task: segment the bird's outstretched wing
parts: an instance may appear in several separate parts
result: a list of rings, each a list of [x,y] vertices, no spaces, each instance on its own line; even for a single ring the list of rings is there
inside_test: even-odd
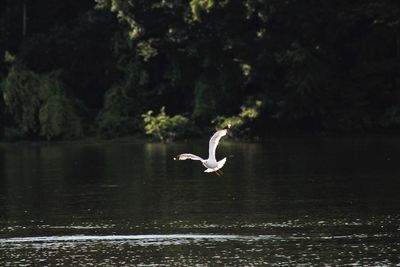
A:
[[[203,161],[205,160],[200,157],[193,154],[186,153],[178,155],[175,158],[174,156],[174,160],[188,160],[186,159],[195,160]]]
[[[215,158],[215,156],[216,148],[221,138],[227,134],[227,129],[223,129],[216,132],[211,138],[209,142],[209,159],[217,160]]]

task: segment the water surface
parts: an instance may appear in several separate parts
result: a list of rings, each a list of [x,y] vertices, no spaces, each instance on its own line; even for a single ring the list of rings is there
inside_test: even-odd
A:
[[[122,265],[151,266],[227,266],[348,265],[392,265],[400,263],[400,164],[400,138],[320,138],[272,138],[262,143],[238,143],[223,141],[217,151],[217,158],[228,157],[223,176],[203,173],[204,168],[196,161],[173,162],[173,156],[182,152],[192,152],[203,156],[207,151],[207,142],[164,144],[134,142],[96,144],[0,145],[0,266],[88,265],[99,266]]]

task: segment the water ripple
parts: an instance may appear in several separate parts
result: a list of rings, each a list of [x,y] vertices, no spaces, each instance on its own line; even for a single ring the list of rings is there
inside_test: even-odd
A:
[[[0,243],[26,243],[49,242],[68,242],[91,241],[104,241],[135,240],[164,241],[177,240],[203,240],[226,241],[238,241],[253,240],[268,239],[275,238],[275,236],[264,235],[256,236],[234,235],[205,234],[204,234],[151,234],[147,235],[76,235],[54,236],[21,237],[15,238],[0,239]]]

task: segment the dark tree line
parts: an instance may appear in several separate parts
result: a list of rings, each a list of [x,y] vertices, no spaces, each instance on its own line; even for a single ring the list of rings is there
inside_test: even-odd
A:
[[[75,138],[90,135],[113,137],[140,133],[152,127],[171,127],[169,134],[183,127],[174,124],[168,115],[180,114],[178,121],[190,121],[191,130],[232,122],[248,134],[257,129],[293,129],[351,132],[358,131],[399,130],[400,123],[400,2],[388,0],[367,0],[363,1],[293,0],[284,1],[270,0],[190,0],[98,0],[70,1],[48,0],[5,0],[0,7],[0,75],[2,96],[0,100],[1,127],[7,139],[54,139]],[[157,120],[151,120],[154,113],[146,113],[153,109],[156,113],[163,107],[164,114]],[[144,127],[142,114],[147,114],[145,122],[152,121],[152,126]]]

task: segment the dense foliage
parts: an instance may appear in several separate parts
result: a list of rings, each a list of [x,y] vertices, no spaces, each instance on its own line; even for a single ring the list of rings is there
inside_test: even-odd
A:
[[[82,129],[81,122],[74,105],[75,101],[66,97],[64,89],[58,78],[56,73],[52,73],[39,75],[31,71],[24,70],[21,66],[15,65],[10,70],[2,85],[4,104],[7,109],[14,120],[12,126],[15,126],[18,134],[22,137],[37,136],[43,136],[48,139],[63,138],[72,138],[82,136]]]
[[[238,130],[232,130],[238,137],[251,137],[257,128],[275,128],[350,132],[400,129],[400,2],[391,0],[339,1],[318,0],[308,1],[245,0],[241,1],[191,0],[86,0],[80,1],[34,0],[5,0],[0,7],[0,75],[2,95],[0,102],[0,130],[4,129],[26,139],[42,138],[53,139],[75,138],[87,134],[96,134],[107,138],[149,132],[149,123],[155,116],[147,111],[166,107],[169,119],[177,115],[187,119],[199,129],[223,125],[227,123],[236,124]],[[177,136],[173,131],[166,135]]]
[[[151,135],[159,140],[164,141],[172,140],[177,138],[181,138],[189,135],[193,128],[191,124],[189,119],[181,115],[169,116],[165,113],[165,107],[162,107],[159,114],[152,114],[155,113],[151,110],[144,114],[142,114],[145,126],[144,125],[145,133]]]

